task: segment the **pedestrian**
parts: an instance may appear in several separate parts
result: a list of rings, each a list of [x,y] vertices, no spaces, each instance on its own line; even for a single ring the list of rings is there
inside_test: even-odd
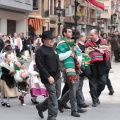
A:
[[[108,48],[106,40],[102,38],[99,36],[98,35],[98,31],[95,29],[94,29],[90,31],[90,40],[87,41],[84,46],[85,46],[86,50],[86,51],[89,55],[91,57],[91,61],[89,62],[93,65],[90,65],[91,71],[91,76],[89,77],[90,85],[90,91],[93,103],[92,106],[95,107],[99,104],[100,104],[99,97],[101,93],[104,89],[106,84],[106,63],[104,62],[108,61],[109,57],[108,53],[109,49],[109,46]]]
[[[83,67],[85,68],[81,67],[82,74],[81,72],[80,75],[79,86],[78,93],[79,97],[78,98],[78,106],[81,108],[85,108],[89,106],[89,105],[85,103],[85,99],[83,94],[83,90],[82,90],[85,77],[88,77],[89,80],[89,77],[91,74],[90,66],[88,64],[87,66]],[[78,31],[76,34],[79,48],[81,49],[83,55],[84,53],[85,55],[85,49],[84,45],[86,41],[86,36],[84,32],[80,33]]]
[[[18,57],[19,58],[21,54],[21,51],[23,47],[22,42],[23,41],[19,38],[17,33],[14,33],[14,39],[13,44],[14,42],[14,48],[16,53],[16,57]]]
[[[5,60],[6,61],[2,62],[1,67],[2,72],[1,79],[1,104],[2,106],[11,107],[9,101],[11,96],[12,97],[16,97],[18,96],[16,87],[16,83],[14,77],[15,72],[12,61],[11,56],[10,54],[5,54]],[[7,97],[7,101],[5,103],[3,99],[5,97],[6,97]]]
[[[112,34],[111,33],[111,38],[110,42],[111,44],[111,48],[114,53],[115,58],[115,62],[120,62],[119,55],[119,47],[118,38],[116,34],[116,33]]]
[[[47,110],[48,108],[48,116],[47,120],[56,120],[56,119],[58,112],[58,104],[57,99],[59,98],[61,90],[61,80],[59,79],[60,77],[60,70],[59,59],[58,55],[53,49],[54,40],[52,39],[54,38],[50,31],[44,31],[42,34],[41,38],[42,38],[43,45],[41,47],[40,46],[36,52],[35,59],[37,67],[39,71],[40,77],[42,82],[45,86],[48,92],[49,96],[48,98],[47,98],[41,103],[37,105],[36,106],[37,111],[38,109],[38,113],[41,118],[44,118],[43,112]]]
[[[114,93],[113,87],[109,78],[109,72],[111,68],[111,59],[109,59],[106,63],[106,78],[107,82],[106,83],[108,84],[106,84],[108,88],[109,92],[109,95],[113,95]],[[106,39],[108,45],[110,48],[110,41],[108,41],[107,33],[103,33],[102,37],[105,39]],[[111,52],[110,54],[111,50],[110,49],[109,54],[111,57]]]
[[[66,82],[69,86],[69,90],[67,91],[66,92],[61,98],[58,103],[59,103],[59,108],[60,112],[64,112],[63,110],[63,106],[67,104],[66,103],[70,100],[71,108],[71,116],[76,117],[80,117],[78,105],[77,107],[77,94],[79,83],[79,72],[80,66],[82,59],[82,55],[80,50],[77,45],[74,44],[74,40],[71,40],[72,36],[72,31],[71,27],[66,27],[64,28],[63,29],[63,33],[62,31],[64,38],[57,44],[57,48],[56,48],[59,55],[59,58],[63,65],[64,66],[62,66],[64,70],[63,74],[64,72],[64,77],[67,82]],[[84,110],[80,109],[80,113],[82,110],[82,112],[86,112],[86,110]]]

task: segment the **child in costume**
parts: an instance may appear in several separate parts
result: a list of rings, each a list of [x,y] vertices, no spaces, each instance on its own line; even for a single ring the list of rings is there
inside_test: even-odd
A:
[[[40,77],[39,73],[37,69],[37,67],[35,63],[35,54],[33,54],[33,59],[30,64],[29,68],[30,78],[29,82],[30,88],[31,98],[32,96],[31,100],[33,104],[38,104],[37,99],[36,101],[37,97],[37,96],[44,95],[42,96],[48,97],[48,93],[45,87],[42,83],[40,79]]]
[[[10,54],[5,54],[5,60],[1,65],[2,74],[1,77],[1,104],[2,106],[11,107],[9,101],[10,97],[15,97],[19,94],[17,94],[16,83],[14,77],[15,71],[13,65],[14,64],[10,61],[12,61],[11,56]],[[7,101],[5,102],[3,101],[3,97],[7,97]]]
[[[19,62],[21,63],[21,68],[19,72],[18,70],[19,77],[21,77],[21,80],[18,80],[18,88],[21,93],[20,97],[19,95],[19,100],[21,101],[21,105],[26,105],[24,102],[24,95],[25,97],[28,93],[29,89],[28,81],[29,83],[29,74],[27,70],[26,69],[26,63],[25,65],[24,61]],[[17,77],[16,80],[17,82]]]

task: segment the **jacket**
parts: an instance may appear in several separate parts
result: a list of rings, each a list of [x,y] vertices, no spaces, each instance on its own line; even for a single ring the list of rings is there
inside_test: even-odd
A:
[[[58,54],[54,51],[52,47],[47,47],[49,46],[42,45],[36,52],[35,60],[37,67],[37,68],[39,71],[39,72],[41,79],[42,83],[49,83],[48,79],[51,75],[55,80],[56,81],[59,79],[60,75],[60,70],[59,59]]]

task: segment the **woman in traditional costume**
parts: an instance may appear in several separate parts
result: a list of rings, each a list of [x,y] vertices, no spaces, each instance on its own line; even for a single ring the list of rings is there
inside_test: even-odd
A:
[[[30,64],[29,68],[30,78],[29,82],[30,88],[31,98],[32,96],[31,100],[33,104],[38,104],[37,99],[36,101],[37,97],[37,96],[44,95],[42,96],[48,97],[48,93],[45,87],[42,83],[40,79],[39,72],[38,73],[37,68],[35,62],[35,54],[33,54],[33,59]]]
[[[10,107],[10,105],[9,101],[10,97],[14,97],[18,96],[16,87],[16,83],[14,77],[15,71],[13,65],[11,61],[12,61],[11,56],[10,54],[5,54],[5,60],[1,65],[2,74],[1,77],[1,105],[3,106]],[[4,97],[7,97],[7,101],[5,103],[3,100]]]

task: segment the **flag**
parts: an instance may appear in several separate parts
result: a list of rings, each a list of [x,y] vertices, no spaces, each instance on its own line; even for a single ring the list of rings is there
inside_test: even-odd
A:
[[[102,9],[103,11],[104,9],[104,0],[85,0],[98,8]]]

